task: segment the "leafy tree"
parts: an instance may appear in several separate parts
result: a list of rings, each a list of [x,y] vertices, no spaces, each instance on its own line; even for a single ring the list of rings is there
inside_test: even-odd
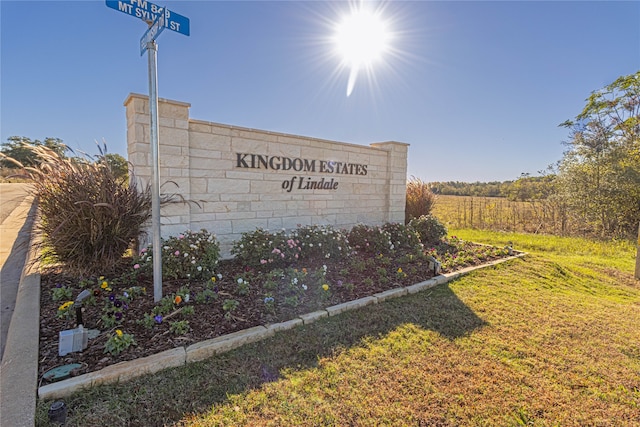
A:
[[[110,153],[106,153],[97,160],[100,162],[104,162],[110,169],[113,174],[116,178],[124,183],[128,182],[128,163],[126,159],[122,156],[118,154]]]
[[[37,153],[27,147],[31,146],[43,146],[64,158],[68,148],[64,145],[62,140],[58,138],[47,137],[44,141],[35,140],[33,141],[29,138],[22,136],[12,136],[7,138],[7,142],[3,143],[0,151],[3,155],[12,159],[27,167],[35,166],[42,160],[37,157]],[[0,163],[3,167],[12,168],[21,167],[14,162],[4,159],[0,159]]]
[[[555,189],[554,183],[555,175],[546,173],[540,176],[531,176],[527,173],[523,173],[520,178],[513,182],[507,183],[504,187],[505,195],[511,200],[526,201],[539,200],[543,200],[547,199],[554,193]]]
[[[581,217],[585,225],[585,231],[595,231],[604,236],[633,236],[640,220],[640,71],[633,74],[621,77],[602,89],[593,92],[586,100],[586,105],[580,114],[573,120],[568,120],[560,125],[571,130],[570,139],[567,144],[569,148],[559,164],[559,187],[570,208]]]

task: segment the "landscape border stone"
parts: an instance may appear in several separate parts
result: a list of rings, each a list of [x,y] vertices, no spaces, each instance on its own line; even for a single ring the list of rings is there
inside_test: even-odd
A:
[[[372,304],[378,304],[378,299],[374,296],[365,297],[351,301],[328,307],[325,309],[329,316],[334,316],[341,313],[348,311],[353,310]]]
[[[322,318],[327,317],[328,317],[329,314],[325,309],[305,314],[299,316],[302,320],[304,325],[307,325],[312,323]]]
[[[246,344],[262,340],[275,334],[275,330],[267,328],[264,326],[257,326],[236,332],[207,340],[191,345],[186,348],[186,363],[203,360],[217,354],[227,352]]]
[[[22,354],[22,364],[20,369],[13,369],[22,378],[22,382],[31,384],[22,387],[20,392],[15,385],[11,386],[12,393],[2,393],[3,408],[13,408],[12,413],[18,414],[15,420],[4,419],[8,412],[3,413],[3,420],[14,426],[34,425],[36,398],[47,400],[63,398],[75,392],[98,385],[124,381],[147,374],[201,360],[273,336],[278,332],[310,324],[323,318],[335,315],[434,287],[446,283],[470,272],[519,258],[524,257],[527,253],[519,253],[513,256],[453,272],[440,275],[426,281],[410,286],[388,290],[377,294],[298,316],[298,318],[283,322],[264,326],[258,326],[184,347],[178,347],[150,356],[109,366],[104,369],[43,386],[37,387],[37,361],[39,338],[39,304],[40,276],[36,273],[29,274],[32,270],[27,271],[26,262],[20,289],[27,289],[31,293],[28,299],[37,302],[37,307],[16,305],[16,310],[27,310],[27,313],[21,312],[17,316],[30,317],[32,328],[23,338],[30,348],[27,354]],[[3,368],[2,378],[3,384],[9,384],[9,377]],[[10,328],[14,328],[13,321]],[[10,334],[17,334],[10,330]]]

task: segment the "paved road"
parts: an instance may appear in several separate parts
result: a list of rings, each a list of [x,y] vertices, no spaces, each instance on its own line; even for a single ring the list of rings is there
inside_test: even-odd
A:
[[[28,193],[28,184],[12,183],[0,183],[0,224],[2,224],[14,209],[18,207]]]
[[[7,334],[15,305],[19,282],[28,249],[29,237],[27,218],[30,211],[30,205],[27,200],[28,190],[28,184],[10,184],[0,183],[0,190],[0,328],[0,358],[4,351]]]

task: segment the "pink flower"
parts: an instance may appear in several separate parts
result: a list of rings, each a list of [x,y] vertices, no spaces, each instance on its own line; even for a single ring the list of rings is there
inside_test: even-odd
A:
[[[264,265],[265,264],[268,262],[264,259],[262,259],[261,258],[260,263]]]
[[[180,253],[178,250],[174,252],[175,257],[176,256],[179,256],[180,254]]]
[[[147,248],[145,247],[146,248],[142,248],[140,252],[140,254],[143,254],[147,252]]]
[[[183,239],[185,236],[182,234],[181,233],[178,237],[178,239]]]
[[[132,267],[135,269],[139,269],[140,267],[140,265],[138,264],[136,264]]]

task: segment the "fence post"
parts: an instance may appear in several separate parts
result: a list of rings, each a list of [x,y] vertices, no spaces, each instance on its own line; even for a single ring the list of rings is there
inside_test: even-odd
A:
[[[639,280],[640,280],[640,225],[639,223],[638,231],[637,250],[636,259],[635,274],[635,278]]]

